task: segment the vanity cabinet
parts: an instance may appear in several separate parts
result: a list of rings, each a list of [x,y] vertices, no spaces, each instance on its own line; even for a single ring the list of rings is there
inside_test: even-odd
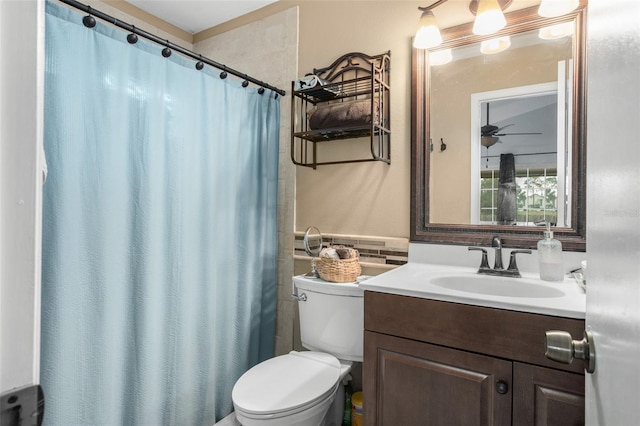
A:
[[[582,363],[560,364],[547,359],[544,354],[545,331],[555,329],[568,331],[574,336],[583,335],[584,320],[563,318],[366,291],[365,296],[364,372],[363,376],[364,408],[364,423],[369,426],[440,425],[556,425],[571,426],[584,424],[584,376]]]

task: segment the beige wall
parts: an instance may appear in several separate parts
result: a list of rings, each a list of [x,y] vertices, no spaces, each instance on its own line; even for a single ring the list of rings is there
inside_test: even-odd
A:
[[[457,224],[466,224],[470,222],[470,175],[471,161],[479,161],[470,157],[470,136],[471,94],[476,93],[548,82],[557,81],[558,61],[571,58],[571,42],[529,46],[507,51],[508,55],[483,55],[473,57],[432,68],[431,83],[440,90],[431,90],[431,136],[435,146],[430,159],[430,221],[434,223]],[[439,151],[440,137],[447,145],[446,151]],[[524,62],[536,66],[523,66]],[[482,148],[484,154],[486,148]]]
[[[327,66],[343,54],[355,51],[373,55],[391,50],[390,94],[391,128],[391,165],[382,162],[321,166],[315,169],[297,167],[296,230],[302,231],[311,225],[318,227],[323,233],[328,233],[390,237],[408,237],[409,229],[410,121],[410,44],[419,16],[417,8],[422,3],[409,1],[365,1],[333,2],[312,1],[300,3],[299,76],[309,72],[316,68]],[[339,158],[355,151],[367,154],[368,140],[362,139],[356,142],[348,141],[332,142],[319,148],[321,154],[326,151],[333,157]]]

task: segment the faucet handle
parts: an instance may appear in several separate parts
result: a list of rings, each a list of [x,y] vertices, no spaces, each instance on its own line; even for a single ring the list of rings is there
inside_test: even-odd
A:
[[[469,252],[470,251],[481,251],[482,253],[481,266],[480,264],[479,270],[490,269],[488,262],[487,251],[486,249],[479,247],[468,247]]]
[[[517,272],[519,277],[519,272],[516,261],[516,255],[520,253],[529,254],[533,253],[531,252],[533,251],[527,249],[525,250],[512,250],[510,256],[510,262],[508,267],[507,270]]]

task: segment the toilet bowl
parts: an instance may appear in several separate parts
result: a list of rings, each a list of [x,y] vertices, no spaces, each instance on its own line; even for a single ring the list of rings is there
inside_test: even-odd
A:
[[[302,345],[311,351],[291,352],[265,361],[255,366],[242,375],[233,388],[232,397],[237,420],[244,426],[340,426],[344,407],[344,394],[343,383],[351,369],[352,361],[362,361],[363,307],[363,292],[356,283],[330,283],[317,278],[299,276],[293,278],[294,292],[299,302],[301,339]]]
[[[274,425],[282,426],[331,424],[323,420],[337,394],[342,380],[350,372],[351,363],[341,363],[331,355],[314,351],[302,352],[293,351],[288,354],[273,358],[257,365],[248,371],[237,381],[232,393],[237,420],[244,426],[261,425]]]

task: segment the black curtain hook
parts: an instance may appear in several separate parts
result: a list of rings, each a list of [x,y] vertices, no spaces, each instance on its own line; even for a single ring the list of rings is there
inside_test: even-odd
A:
[[[258,90],[258,92],[261,96],[265,91],[264,87],[260,87]]]
[[[91,15],[91,8],[92,7],[88,6],[88,15],[84,17],[82,21],[86,28],[92,28],[96,26],[96,22],[95,18]]]
[[[242,83],[242,87],[246,87],[245,88],[249,85],[249,82],[246,80],[245,79]]]
[[[275,99],[279,98],[278,97],[278,93],[275,93],[274,98]]]
[[[223,66],[223,71],[219,74],[221,75],[219,75],[221,79],[225,79],[227,77],[226,66]]]
[[[202,56],[200,53],[199,58],[200,60],[196,63],[195,68],[198,70],[202,70],[204,67],[204,63],[202,61]]]
[[[132,33],[127,35],[127,39],[128,43],[133,44],[137,43],[138,39],[138,37],[135,33],[135,26],[132,26]]]
[[[169,46],[169,42],[170,41],[166,40],[166,47],[162,51],[162,56],[166,58],[170,57],[172,53],[171,49],[167,46]]]

